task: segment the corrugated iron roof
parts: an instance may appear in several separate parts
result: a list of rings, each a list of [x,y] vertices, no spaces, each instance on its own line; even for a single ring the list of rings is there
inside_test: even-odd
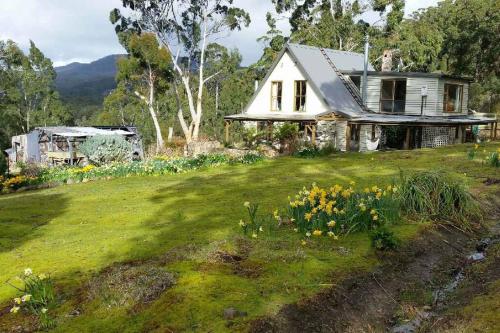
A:
[[[291,44],[288,47],[293,58],[295,58],[299,67],[301,67],[310,84],[319,96],[329,106],[331,110],[341,115],[350,117],[362,114],[364,113],[363,109],[350,93],[342,80],[329,63],[320,48]],[[324,49],[325,53],[339,70],[347,68],[362,68],[364,63],[364,59],[362,54]]]
[[[130,132],[119,129],[120,130],[114,130],[100,129],[92,127],[70,127],[58,126],[56,127],[40,127],[36,129],[39,131],[54,135],[65,137],[84,137],[100,135],[122,135],[124,136],[135,135],[135,133]]]

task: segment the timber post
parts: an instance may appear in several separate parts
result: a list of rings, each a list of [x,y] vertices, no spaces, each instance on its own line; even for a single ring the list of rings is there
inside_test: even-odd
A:
[[[351,124],[348,123],[346,127],[346,152],[350,151],[351,139]]]
[[[404,145],[403,149],[405,150],[409,150],[410,148],[410,143],[411,131],[411,127],[409,126],[407,126],[406,131],[406,136],[405,138]]]
[[[493,139],[496,140],[497,138],[498,125],[498,121],[495,121],[494,124],[494,135]]]
[[[226,120],[225,123],[225,142],[228,143],[229,143],[229,133],[231,122],[231,121]]]
[[[311,141],[313,146],[316,146],[316,125],[311,125],[311,135],[312,133],[311,137]]]

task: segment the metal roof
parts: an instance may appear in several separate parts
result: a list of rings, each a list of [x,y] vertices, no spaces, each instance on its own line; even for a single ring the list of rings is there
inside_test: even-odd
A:
[[[310,121],[317,121],[317,115],[306,114],[296,113],[290,113],[286,114],[284,113],[268,114],[270,113],[264,114],[252,114],[242,113],[238,114],[226,116],[223,118],[228,120],[251,121],[292,121],[290,122],[297,121],[301,122]]]
[[[393,77],[419,78],[440,78],[458,80],[468,82],[475,81],[469,77],[462,77],[448,74],[440,72],[427,73],[423,72],[405,72],[383,71],[385,72],[379,71],[375,71],[371,70],[367,72],[368,76]],[[359,76],[363,75],[363,70],[341,70],[342,73],[348,75],[355,75]]]
[[[364,55],[360,53],[323,48],[326,54],[340,71],[364,71]],[[305,45],[289,43],[288,47],[291,51],[297,54],[303,51],[304,52],[310,51],[311,52],[321,53],[321,48]],[[375,70],[371,64],[368,64],[368,70],[373,71]],[[328,71],[331,71],[331,68],[324,68]]]
[[[364,113],[363,109],[353,97],[343,82],[330,64],[320,48],[293,44],[287,46],[291,55],[297,62],[297,64],[307,78],[312,88],[330,109],[336,113],[341,115],[350,117]],[[324,49],[325,53],[340,71],[341,68],[364,66],[363,55],[350,52],[338,51]],[[354,60],[348,60],[351,56]]]
[[[42,127],[36,128],[36,130],[50,134],[58,136],[67,137],[86,137],[100,135],[120,135],[124,136],[135,135],[135,133],[130,132],[119,129],[117,130],[111,130],[101,129],[93,127],[68,127],[59,126],[55,127]]]

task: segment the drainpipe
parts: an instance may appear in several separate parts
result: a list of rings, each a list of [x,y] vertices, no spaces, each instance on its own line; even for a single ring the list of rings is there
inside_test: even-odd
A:
[[[363,103],[366,107],[367,101],[367,79],[368,73],[367,75],[368,70],[369,52],[369,36],[370,35],[366,34],[365,39],[365,44],[364,61],[363,82],[362,97]]]

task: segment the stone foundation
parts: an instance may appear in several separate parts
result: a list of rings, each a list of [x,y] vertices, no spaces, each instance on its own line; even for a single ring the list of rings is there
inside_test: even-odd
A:
[[[377,150],[381,141],[382,131],[381,126],[375,126],[375,136],[372,141],[372,125],[360,125],[360,135],[359,150],[360,152],[371,151]]]

